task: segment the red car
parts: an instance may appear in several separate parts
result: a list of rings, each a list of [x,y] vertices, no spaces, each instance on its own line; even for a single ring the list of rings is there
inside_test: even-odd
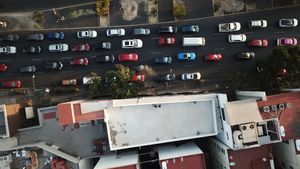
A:
[[[21,82],[18,80],[10,80],[12,81],[8,81],[0,82],[0,88],[20,88],[21,86]]]
[[[125,54],[121,54],[118,56],[118,60],[121,61],[126,61],[124,62],[129,61],[136,62],[138,59],[138,55],[135,53],[129,53]]]
[[[72,51],[89,51],[90,49],[90,45],[87,43],[83,44],[78,44],[72,47]]]
[[[262,40],[258,39],[253,39],[255,40],[251,40],[249,43],[249,46],[252,47],[267,47],[268,45],[268,41],[265,39],[260,39]]]
[[[0,72],[5,72],[7,69],[7,65],[5,64],[0,64]]]
[[[222,60],[222,55],[220,54],[208,54],[208,55],[204,57],[205,62],[206,61],[210,61],[217,62]]]
[[[133,77],[132,81],[139,81],[144,82],[145,78],[146,77],[142,74],[135,74]]]
[[[88,64],[88,59],[86,58],[75,58],[77,59],[73,59],[70,61],[70,65],[80,65],[87,66]]]
[[[158,43],[160,45],[171,45],[175,44],[175,38],[173,37],[160,37]]]

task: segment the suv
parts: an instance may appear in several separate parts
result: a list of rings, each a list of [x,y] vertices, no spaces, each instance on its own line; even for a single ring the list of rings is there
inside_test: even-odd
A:
[[[12,54],[16,53],[16,47],[14,46],[7,46],[5,47],[0,47],[0,54]]]
[[[159,28],[158,33],[162,34],[166,33],[173,34],[177,33],[177,27],[173,26],[163,26]]]
[[[49,47],[49,52],[62,52],[70,50],[69,49],[69,48],[68,44],[63,44],[59,43],[61,44],[50,44]]]
[[[142,40],[140,39],[129,39],[127,40],[122,40],[122,48],[142,48],[143,44]]]

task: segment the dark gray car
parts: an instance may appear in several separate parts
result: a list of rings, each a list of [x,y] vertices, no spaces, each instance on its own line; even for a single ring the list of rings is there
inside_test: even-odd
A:
[[[46,61],[48,62],[44,62],[44,68],[47,69],[58,69],[59,70],[63,68],[63,66],[62,62],[58,61]]]
[[[21,67],[20,70],[21,73],[34,73],[36,70],[37,69],[35,65],[31,65],[29,66]]]
[[[142,35],[150,35],[151,31],[149,29],[145,28],[135,28],[133,32],[133,35],[137,35],[135,36]]]
[[[172,62],[172,57],[168,56],[161,56],[163,57],[158,57],[154,58],[154,62],[158,64],[171,64]]]
[[[96,49],[111,49],[111,43],[109,42],[103,42],[101,43],[95,43],[94,42],[93,47],[94,51]]]
[[[6,37],[0,38],[0,41],[18,41],[19,39],[19,35],[15,34],[8,34]]]
[[[103,62],[110,63],[108,62],[112,63],[116,60],[115,59],[114,55],[107,55],[103,56],[96,56],[96,62]]]
[[[163,82],[174,81],[176,79],[176,75],[173,73],[168,73],[170,74],[160,75],[158,76],[158,80]]]
[[[44,40],[44,35],[42,33],[38,33],[36,34],[28,35],[26,38],[26,40],[31,40],[40,41]]]

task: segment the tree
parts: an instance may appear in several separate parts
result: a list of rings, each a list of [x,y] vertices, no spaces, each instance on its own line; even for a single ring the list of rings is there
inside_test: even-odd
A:
[[[175,4],[173,8],[173,15],[176,17],[185,17],[187,13],[186,8],[183,4]]]

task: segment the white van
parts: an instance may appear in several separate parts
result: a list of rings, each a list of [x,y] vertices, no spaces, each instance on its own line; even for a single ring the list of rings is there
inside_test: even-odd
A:
[[[205,38],[203,37],[183,37],[182,46],[204,46],[205,44]]]

